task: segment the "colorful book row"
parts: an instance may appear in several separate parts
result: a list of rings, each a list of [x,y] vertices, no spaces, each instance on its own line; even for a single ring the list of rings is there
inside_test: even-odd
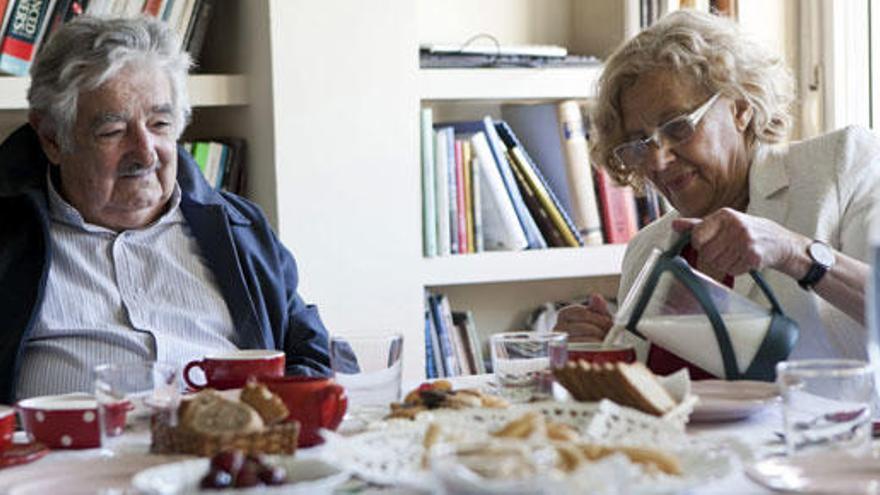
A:
[[[185,150],[191,154],[205,177],[206,181],[214,188],[242,195],[245,191],[246,181],[244,154],[245,141],[241,139],[226,138],[217,140],[188,142],[181,143]]]
[[[18,76],[27,76],[35,55],[44,41],[63,23],[82,13],[98,17],[131,17],[146,15],[160,18],[174,28],[187,51],[194,56],[198,55],[203,45],[215,0],[0,0],[0,16],[3,20],[0,30],[0,72]]]
[[[426,378],[451,377],[465,375],[483,374],[487,372],[486,362],[480,338],[477,333],[473,315],[470,311],[458,312],[452,311],[447,295],[425,292],[425,348]]]

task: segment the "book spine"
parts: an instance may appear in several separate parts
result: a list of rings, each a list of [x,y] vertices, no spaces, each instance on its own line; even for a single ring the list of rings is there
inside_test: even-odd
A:
[[[637,222],[634,197],[631,188],[615,185],[610,176],[603,169],[596,169],[597,188],[602,209],[603,221],[606,240],[609,244],[617,244],[626,243],[637,233]]]
[[[567,243],[553,223],[537,198],[533,189],[523,174],[521,162],[519,157],[513,155],[512,150],[508,150],[507,154],[508,160],[511,164],[513,173],[524,200],[532,216],[535,220],[542,234],[550,247],[562,247],[567,246]]]
[[[449,340],[449,345],[454,357],[453,364],[455,372],[455,376],[460,376],[466,374],[466,354],[463,349],[462,344],[455,327],[452,316],[452,309],[448,297],[444,294],[439,295],[440,306],[447,337]]]
[[[583,118],[578,103],[572,100],[562,101],[558,106],[558,112],[560,135],[565,153],[574,221],[586,245],[597,245],[602,244],[602,227],[592,174],[592,168],[590,164]]]
[[[448,182],[448,224],[450,249],[450,253],[455,254],[459,253],[458,232],[458,216],[457,199],[456,162],[454,136],[454,129],[448,127],[445,132],[447,133],[445,143],[447,147],[447,171],[446,178]]]
[[[474,216],[473,208],[472,165],[472,158],[470,142],[465,140],[461,140],[462,154],[462,171],[464,188],[465,234],[467,248],[466,252],[471,253],[475,252],[474,228],[473,222]]]
[[[577,247],[582,246],[583,242],[577,230],[537,167],[507,123],[502,121],[498,124],[497,128],[499,135],[510,150],[516,161],[514,163],[520,168],[525,180],[535,195],[543,211],[549,218],[554,227],[564,242],[559,246]]]
[[[435,294],[431,296],[431,305],[435,326],[437,330],[439,347],[441,351],[442,360],[444,371],[444,376],[450,377],[457,376],[457,364],[455,361],[455,356],[450,338],[449,331],[446,327],[446,321],[443,312],[441,295]]]
[[[484,241],[482,221],[482,209],[481,170],[480,172],[481,163],[477,156],[472,142],[468,142],[472,151],[470,168],[471,174],[471,187],[472,203],[473,225],[474,252],[483,252],[484,248]]]
[[[425,368],[426,378],[431,379],[439,377],[435,363],[435,352],[434,341],[436,338],[429,303],[426,296],[424,310],[424,314],[425,362]]]
[[[467,332],[467,336],[470,343],[470,348],[474,359],[476,374],[484,374],[487,372],[480,338],[477,332],[473,312],[468,310],[464,312],[465,318],[465,328]]]
[[[538,249],[547,247],[546,241],[542,237],[534,220],[529,213],[519,192],[509,164],[504,155],[504,147],[498,135],[491,117],[486,116],[483,120],[486,137],[493,157],[518,219],[524,232],[530,249]]]
[[[449,195],[449,164],[447,138],[447,127],[435,130],[434,155],[435,176],[434,180],[435,188],[436,212],[435,223],[437,243],[437,256],[448,256],[451,252],[449,213],[450,206]]]
[[[494,160],[484,133],[479,132],[471,136],[471,142],[475,153],[479,161],[480,180],[481,224],[483,234],[484,250],[520,250],[528,247],[528,242],[515,212],[509,195]]]
[[[464,173],[462,140],[455,140],[455,168],[456,190],[456,209],[457,233],[459,253],[468,253],[467,235],[466,208],[465,199],[466,193],[464,181]]]
[[[0,71],[19,76],[25,76],[28,72],[39,44],[48,27],[50,14],[55,4],[55,0],[16,0],[11,16],[0,47]]]
[[[433,114],[431,108],[427,107],[421,110],[420,121],[421,139],[420,137],[422,174],[422,204],[423,252],[425,257],[433,257],[437,255],[436,220],[436,204],[434,178],[435,174],[434,167],[434,147]]]
[[[147,15],[153,17],[158,17],[160,14],[160,10],[162,6],[162,0],[145,0],[143,5],[142,12]]]

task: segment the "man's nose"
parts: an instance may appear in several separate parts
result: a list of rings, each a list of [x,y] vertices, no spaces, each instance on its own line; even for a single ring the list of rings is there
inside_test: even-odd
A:
[[[152,165],[155,160],[155,156],[154,141],[153,137],[146,127],[142,126],[137,126],[135,131],[132,133],[131,144],[132,151],[136,159],[141,163],[145,165]]]

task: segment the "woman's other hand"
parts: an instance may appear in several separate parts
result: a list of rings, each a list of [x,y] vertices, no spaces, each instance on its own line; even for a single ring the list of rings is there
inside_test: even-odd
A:
[[[586,304],[576,304],[567,306],[559,310],[554,331],[565,332],[569,335],[568,342],[595,342],[602,341],[613,324],[613,318],[609,310],[606,300],[600,294],[592,294]]]

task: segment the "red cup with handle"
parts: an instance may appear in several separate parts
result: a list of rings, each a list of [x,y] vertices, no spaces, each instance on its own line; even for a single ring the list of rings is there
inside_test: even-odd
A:
[[[101,446],[100,420],[96,398],[92,394],[74,393],[62,395],[40,396],[19,401],[16,406],[21,417],[23,427],[30,437],[53,449],[81,449]],[[128,401],[121,401],[107,408],[105,421],[112,434],[118,435],[122,433],[126,423],[127,412],[132,408]]]
[[[622,362],[631,363],[636,361],[636,353],[634,347],[630,345],[620,344],[605,344],[598,342],[575,342],[573,343],[568,343],[567,354],[568,361],[575,362],[582,360],[595,364],[605,363]]]
[[[300,430],[298,442],[298,447],[308,447],[324,442],[319,433],[320,428],[334,430],[340,425],[347,408],[348,400],[344,388],[335,382],[332,378],[299,376],[288,376],[290,377],[264,378],[259,379],[270,390],[281,398],[289,410],[289,415],[286,421],[297,420],[300,424]]]
[[[15,411],[12,407],[0,405],[0,453],[11,446],[13,434],[15,429]]]
[[[183,370],[183,379],[192,390],[199,390],[208,387],[220,390],[239,388],[243,387],[251,377],[259,379],[265,377],[283,377],[285,370],[285,355],[282,351],[255,349],[253,350],[238,350],[223,354],[205,356],[203,359],[189,362]],[[205,377],[205,383],[198,383],[190,376],[194,368],[200,369]]]

